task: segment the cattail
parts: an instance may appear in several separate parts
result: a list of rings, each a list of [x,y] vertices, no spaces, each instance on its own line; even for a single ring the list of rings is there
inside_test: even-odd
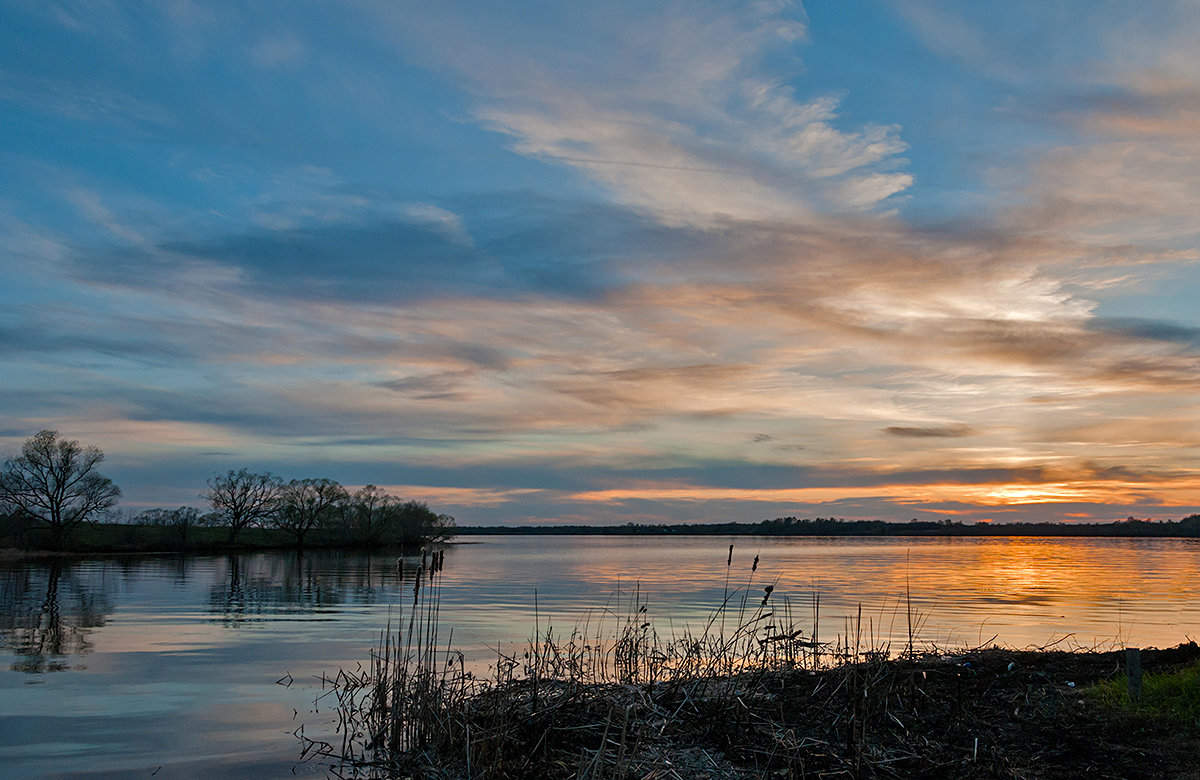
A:
[[[729,546],[727,563],[727,567],[731,565],[732,560],[732,556],[734,545],[730,544]]]
[[[759,557],[757,554],[753,560],[752,567],[752,573],[756,571],[759,563]]]

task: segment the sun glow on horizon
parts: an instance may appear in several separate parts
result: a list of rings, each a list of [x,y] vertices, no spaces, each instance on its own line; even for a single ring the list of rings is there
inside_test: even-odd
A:
[[[278,17],[219,0],[201,14],[153,4],[10,3],[0,29],[5,151],[0,200],[0,342],[1,444],[11,449],[44,427],[101,447],[129,506],[194,504],[206,478],[233,468],[380,485],[485,524],[551,517],[713,521],[772,513],[900,518],[919,512],[957,517],[1181,516],[1200,511],[1200,411],[1194,391],[1200,384],[1200,143],[1191,106],[1200,87],[1200,7],[1095,8],[1085,24],[1066,25],[1042,3],[1016,2],[997,15],[988,6],[929,0],[918,14],[868,0],[858,11],[809,13],[799,2],[563,5],[550,14],[497,8],[493,25],[464,3],[348,5],[331,28],[323,3],[290,7],[282,47]],[[63,53],[51,66],[28,51]]]

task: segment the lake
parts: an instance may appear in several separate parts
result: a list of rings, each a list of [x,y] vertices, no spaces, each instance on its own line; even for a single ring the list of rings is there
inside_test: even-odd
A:
[[[401,579],[396,556],[322,551],[303,555],[276,552],[225,556],[145,556],[47,562],[0,562],[0,763],[7,778],[88,777],[188,777],[263,778],[325,775],[320,764],[298,764],[300,726],[310,736],[330,735],[334,717],[319,678],[366,661],[388,621],[411,599],[411,570],[420,557],[405,558],[407,580]],[[905,646],[911,605],[919,641],[947,648],[995,643],[1019,647],[1169,646],[1200,636],[1200,541],[1179,539],[647,537],[474,536],[448,547],[441,589],[441,635],[483,672],[499,647],[511,649],[548,624],[565,634],[588,613],[606,605],[619,614],[636,590],[660,634],[701,625],[730,588],[744,586],[756,597],[770,583],[780,604],[788,599],[797,622],[811,631],[813,595],[819,594],[821,640],[830,640],[862,612],[862,630],[874,645]]]

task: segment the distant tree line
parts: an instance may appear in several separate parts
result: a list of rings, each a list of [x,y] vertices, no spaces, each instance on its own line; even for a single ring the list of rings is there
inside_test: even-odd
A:
[[[1178,521],[1157,521],[1133,518],[1107,523],[1016,522],[1012,523],[965,523],[948,519],[937,521],[912,520],[905,522],[874,520],[853,520],[819,517],[814,519],[786,517],[764,520],[756,523],[740,522],[677,524],[634,524],[599,526],[463,526],[456,529],[460,535],[507,534],[533,535],[552,534],[597,535],[712,535],[823,536],[1047,536],[1070,537],[1200,537],[1200,515],[1191,515]]]
[[[162,508],[124,515],[124,525],[163,529],[171,548],[187,549],[201,532],[208,535],[206,546],[212,547],[211,531],[224,530],[223,546],[236,546],[251,528],[259,531],[258,546],[278,545],[280,539],[300,549],[314,542],[324,546],[364,546],[399,545],[445,539],[455,534],[455,519],[435,512],[422,502],[406,501],[371,484],[352,492],[334,480],[322,478],[284,480],[270,473],[238,469],[211,478],[201,495],[211,510],[205,514],[195,507]],[[63,550],[81,526],[107,520],[109,525],[121,516],[113,511],[121,495],[120,488],[97,471],[104,456],[97,447],[85,447],[50,430],[43,430],[25,442],[20,453],[6,459],[0,467],[0,547],[48,530],[49,546]],[[95,542],[100,546],[115,539],[128,540],[130,534],[113,532]]]
[[[447,539],[455,534],[455,519],[449,515],[436,513],[423,502],[403,500],[374,485],[368,485],[352,493],[336,481],[323,478],[294,479],[287,482],[268,472],[256,473],[241,468],[209,479],[202,495],[213,511],[198,520],[228,529],[227,543],[233,544],[244,529],[254,527],[275,528],[291,537],[297,547],[303,547],[313,532],[327,539],[331,536],[350,544],[367,546]]]

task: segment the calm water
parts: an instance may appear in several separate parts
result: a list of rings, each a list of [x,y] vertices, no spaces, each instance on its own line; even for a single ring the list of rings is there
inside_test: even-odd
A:
[[[317,764],[296,765],[300,745],[292,733],[302,725],[309,736],[329,734],[331,714],[317,677],[365,660],[383,628],[410,591],[397,575],[396,557],[323,553],[306,555],[270,554],[210,557],[159,557],[0,565],[0,764],[4,777],[287,777],[325,774]],[[910,589],[924,641],[952,645],[998,642],[1014,646],[1172,645],[1200,635],[1200,544],[1193,540],[740,538],[735,539],[731,584],[776,584],[776,597],[789,596],[802,623],[811,622],[812,593],[820,592],[822,639],[831,638],[861,606],[865,632],[901,647],[907,635],[905,589]],[[453,643],[483,668],[497,645],[508,647],[530,636],[535,620],[567,632],[590,610],[637,586],[660,633],[688,624],[697,627],[723,597],[729,538],[475,537],[448,550],[442,588],[442,637],[453,627]],[[275,682],[290,673],[290,688]]]

